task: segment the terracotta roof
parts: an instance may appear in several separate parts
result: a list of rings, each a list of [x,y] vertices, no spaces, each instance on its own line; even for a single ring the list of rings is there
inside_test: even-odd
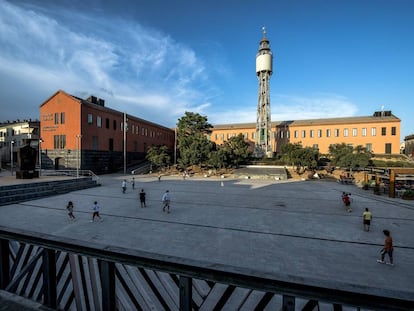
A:
[[[391,121],[400,122],[401,120],[397,117],[391,114],[390,116],[369,116],[351,117],[331,118],[311,119],[301,120],[279,121],[275,121],[271,122],[272,128],[285,125],[288,126],[298,126],[321,125],[349,124],[364,123],[373,123],[377,122],[381,120],[386,121]],[[215,129],[232,129],[255,128],[257,123],[237,123],[235,124],[219,124],[213,125]]]

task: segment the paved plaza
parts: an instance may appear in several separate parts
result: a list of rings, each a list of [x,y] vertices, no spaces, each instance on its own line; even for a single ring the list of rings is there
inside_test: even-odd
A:
[[[374,195],[371,191],[364,191],[352,185],[344,185],[331,181],[285,181],[220,178],[187,178],[163,176],[160,182],[156,176],[135,176],[135,189],[131,189],[131,176],[111,175],[101,177],[102,186],[51,197],[0,207],[0,225],[60,236],[135,249],[143,251],[251,269],[286,281],[301,282],[317,285],[414,300],[414,202]],[[383,229],[390,229],[395,245],[394,257],[395,267],[376,263],[384,240]],[[370,232],[364,232],[361,217],[366,206],[373,212],[373,220]],[[162,212],[161,196],[168,189],[172,199],[170,215]],[[91,207],[95,199],[101,207],[102,222],[91,222]],[[353,212],[347,213],[341,200],[342,190],[351,193]],[[69,200],[73,201],[76,220],[70,221],[65,208]],[[141,189],[146,190],[147,208],[141,208],[138,195]],[[121,184],[125,177],[129,183],[126,193],[122,193]]]

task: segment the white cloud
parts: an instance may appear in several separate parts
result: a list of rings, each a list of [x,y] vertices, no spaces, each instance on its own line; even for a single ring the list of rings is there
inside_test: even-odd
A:
[[[76,25],[65,24],[69,19],[57,20],[47,14],[47,9],[38,10],[34,7],[30,10],[0,0],[0,76],[0,82],[10,76],[24,81],[26,86],[30,80],[33,89],[45,89],[44,100],[58,89],[62,89],[74,95],[87,93],[96,95],[105,99],[110,103],[109,107],[116,109],[137,107],[129,113],[143,117],[163,113],[175,115],[179,112],[195,109],[203,110],[207,105],[193,105],[204,97],[202,89],[196,86],[203,84],[208,86],[208,76],[202,63],[193,50],[176,42],[168,36],[152,29],[147,29],[138,24],[122,20],[106,20],[99,16],[92,18],[76,12],[59,12],[53,16],[70,16],[70,20],[76,21]],[[16,85],[15,94],[19,94],[19,86]],[[14,90],[8,90],[11,98]],[[35,102],[36,110],[40,102]],[[0,105],[5,104],[4,99]],[[26,93],[32,93],[30,89]]]
[[[272,121],[302,120],[307,119],[330,118],[344,116],[355,116],[358,110],[358,106],[344,96],[333,94],[320,93],[315,95],[305,96],[297,96],[293,95],[277,94],[271,98],[271,117]],[[257,106],[251,107],[240,107],[240,110],[222,111],[222,112],[209,115],[209,121],[214,124],[248,123],[252,123],[256,122],[257,112]]]

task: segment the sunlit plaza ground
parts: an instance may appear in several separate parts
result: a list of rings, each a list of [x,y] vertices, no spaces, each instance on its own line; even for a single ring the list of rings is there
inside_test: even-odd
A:
[[[101,177],[102,186],[61,195],[1,207],[0,225],[99,243],[106,245],[115,245],[155,253],[252,269],[288,281],[299,281],[320,286],[335,287],[369,293],[412,299],[414,292],[414,202],[374,195],[371,191],[364,191],[355,186],[320,180],[287,182],[270,180],[241,180],[215,177],[203,178],[162,177],[160,182],[156,176],[135,176],[135,189],[131,189],[131,176],[111,175]],[[384,240],[383,229],[391,230],[395,246],[394,257],[395,267],[376,263]],[[362,222],[362,214],[367,206],[372,212],[373,220],[370,232],[364,232]],[[172,201],[170,215],[162,211],[161,197],[165,190],[170,190]],[[95,199],[100,204],[103,221],[91,222],[91,207]],[[351,192],[353,212],[347,212],[341,200],[342,191]],[[69,200],[74,201],[76,221],[69,220],[65,207]],[[138,194],[141,189],[146,190],[147,208],[140,208]],[[120,184],[125,177],[128,182],[127,192],[123,195]]]

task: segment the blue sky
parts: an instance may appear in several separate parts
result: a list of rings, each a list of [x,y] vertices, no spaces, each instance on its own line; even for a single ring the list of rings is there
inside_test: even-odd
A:
[[[255,71],[255,58],[262,35],[262,26],[266,26],[267,32],[274,58],[270,89],[272,121],[349,116],[366,116],[382,109],[390,110],[402,120],[401,141],[407,135],[414,133],[414,77],[414,17],[414,0],[342,0],[292,0],[288,1],[272,0],[255,1],[251,0],[135,0],[36,0],[0,0],[0,121],[31,118],[39,118],[39,105],[59,89],[83,98],[94,95],[105,99],[107,106],[172,128],[185,111],[197,112],[208,117],[211,124],[251,122],[256,121],[258,83]]]

